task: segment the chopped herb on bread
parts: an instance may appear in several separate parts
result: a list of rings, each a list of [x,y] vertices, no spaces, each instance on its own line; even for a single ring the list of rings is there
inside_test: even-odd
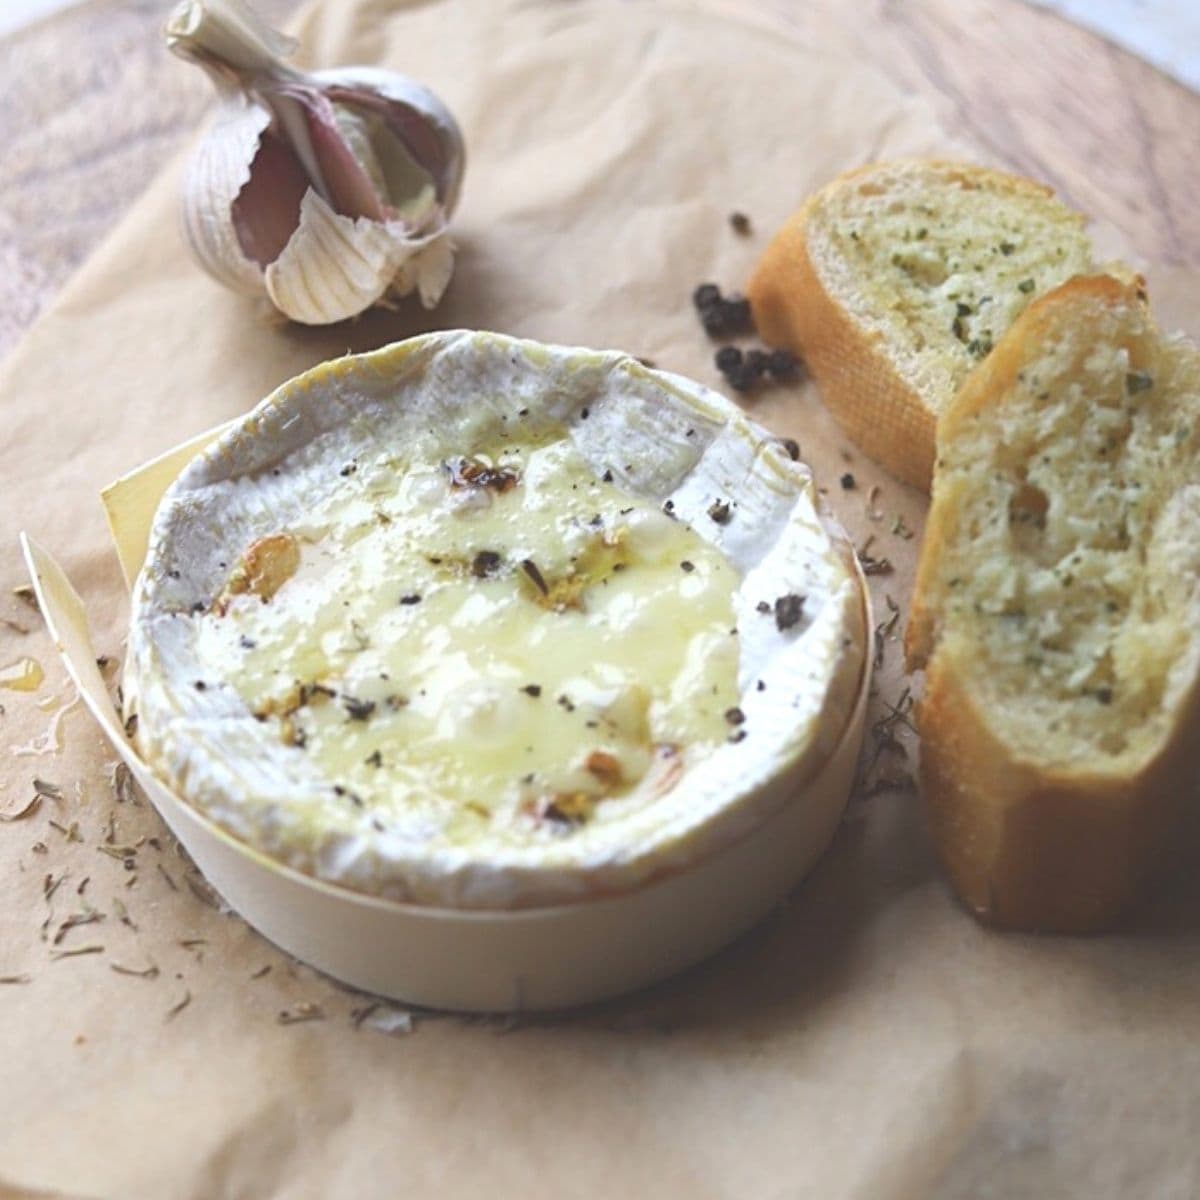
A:
[[[939,161],[913,160],[871,165],[842,175],[811,198],[781,229],[764,254],[747,289],[758,331],[768,344],[790,348],[807,362],[828,405],[854,442],[903,481],[927,490],[933,462],[935,422],[973,368],[983,360],[1033,298],[1091,267],[1091,249],[1082,219],[1039,183],[977,166]]]
[[[1079,931],[1105,927],[1130,903],[1166,848],[1183,802],[1200,778],[1200,351],[1183,338],[1159,333],[1139,282],[1096,275],[1072,280],[1031,305],[959,392],[939,421],[933,493],[906,638],[909,667],[925,669],[925,694],[917,715],[921,740],[921,788],[935,842],[960,898],[984,921],[1009,928]]]

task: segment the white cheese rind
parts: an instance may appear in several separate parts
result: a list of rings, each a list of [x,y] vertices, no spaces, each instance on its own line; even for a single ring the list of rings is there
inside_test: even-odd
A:
[[[139,717],[139,747],[155,771],[185,798],[235,835],[290,865],[337,884],[388,897],[457,907],[506,908],[550,904],[629,889],[729,844],[789,798],[824,763],[844,728],[865,667],[864,605],[848,545],[818,518],[812,476],[729,402],[689,381],[650,370],[622,355],[553,348],[482,333],[444,333],[324,365],[282,387],[181,475],[162,501],[134,594],[126,691]],[[369,807],[358,811],[331,796],[330,780],[253,716],[237,689],[211,677],[220,658],[204,640],[213,620],[188,611],[209,606],[228,578],[231,563],[249,543],[283,529],[298,529],[362,480],[339,473],[349,463],[373,461],[381,447],[402,447],[408,462],[433,464],[495,444],[508,429],[551,439],[561,430],[598,479],[609,472],[614,487],[672,512],[719,552],[741,577],[731,599],[738,632],[737,703],[745,715],[745,740],[703,745],[665,795],[603,802],[619,813],[554,836],[500,837],[485,824],[471,836],[450,835],[419,806],[376,829]],[[792,592],[806,596],[802,621],[782,631],[773,617],[774,599]],[[707,514],[715,500],[731,501],[732,518],[720,524]]]

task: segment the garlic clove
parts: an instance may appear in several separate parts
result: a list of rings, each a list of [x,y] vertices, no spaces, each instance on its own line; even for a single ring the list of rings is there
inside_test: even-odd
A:
[[[262,268],[245,253],[233,216],[238,197],[249,182],[262,135],[271,122],[270,112],[240,97],[221,105],[211,133],[202,141],[190,161],[185,175],[182,220],[185,237],[196,259],[215,279],[237,292],[250,295],[262,293]]]
[[[392,134],[407,150],[412,159],[433,177],[439,201],[448,216],[452,214],[457,204],[466,163],[463,139],[455,118],[443,101],[428,88],[404,76],[378,68],[359,66],[314,73],[313,77],[324,86],[331,101],[378,115]]]
[[[290,319],[307,324],[328,324],[355,315],[384,299],[389,293],[406,294],[419,284],[420,276],[414,273],[411,283],[405,276],[400,293],[394,289],[398,274],[415,262],[432,243],[446,240],[440,232],[417,238],[406,237],[396,225],[340,215],[311,188],[302,200],[299,225],[279,257],[268,265],[263,276],[271,302]],[[449,281],[452,265],[435,297],[425,307],[432,307]]]
[[[443,295],[453,269],[453,246],[444,229],[458,198],[465,161],[461,135],[451,113],[433,93],[403,76],[373,68],[349,68],[303,74],[278,60],[295,45],[268,27],[240,0],[181,0],[167,25],[169,48],[206,69],[224,99],[216,123],[189,169],[184,206],[187,238],[200,263],[221,282],[243,292],[264,292],[287,317],[310,324],[336,322],[414,290],[429,308]]]

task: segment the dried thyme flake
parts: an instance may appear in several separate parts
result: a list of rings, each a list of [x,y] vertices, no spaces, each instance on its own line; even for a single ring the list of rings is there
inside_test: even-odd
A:
[[[59,926],[52,940],[52,945],[60,945],[70,930],[82,926],[103,921],[105,918],[105,914],[89,906],[81,912],[69,915]]]
[[[182,948],[190,950],[200,947],[208,945],[208,940],[205,938],[188,938],[179,940],[179,944]]]
[[[188,874],[185,878],[186,885],[198,899],[209,907],[220,910],[220,902],[216,895],[208,884]]]
[[[894,567],[887,557],[877,558],[870,554],[870,549],[874,541],[874,535],[870,535],[856,553],[859,563],[864,575],[887,575],[893,573]]]
[[[43,882],[43,891],[44,899],[49,901],[61,885],[68,877],[69,873],[65,871],[56,878],[52,873],[47,873]]]
[[[867,768],[871,769],[885,751],[907,759],[907,750],[896,736],[896,728],[903,727],[915,734],[916,730],[908,715],[912,708],[913,700],[910,687],[905,687],[895,705],[883,700],[886,714],[875,721],[871,728],[871,733],[875,743],[874,750]]]
[[[272,964],[266,964],[251,974],[249,978],[252,980],[256,980],[265,977],[272,969]]]
[[[729,214],[729,224],[732,230],[740,236],[748,236],[752,231],[752,225],[749,216],[743,212],[739,211],[735,211]]]
[[[326,1014],[318,1003],[305,1001],[297,1003],[294,1007],[280,1010],[277,1016],[277,1024],[288,1025],[305,1022],[322,1020],[326,1019]]]
[[[882,493],[881,485],[875,484],[869,490],[866,503],[866,514],[871,521],[876,522],[880,521],[885,514],[883,509],[878,507],[876,502]]]
[[[521,561],[521,568],[534,585],[543,596],[549,596],[549,588],[540,570],[532,559],[526,558]]]
[[[192,995],[190,990],[186,990],[183,998],[169,1009],[167,1011],[164,1016],[164,1021],[168,1022],[172,1020],[182,1012],[192,1002]]]
[[[64,950],[57,950],[51,951],[50,956],[52,960],[58,960],[101,953],[106,950],[103,944],[90,944],[85,946]]]
[[[139,928],[130,916],[124,903],[119,898],[114,897],[112,901],[112,905],[119,921],[123,924],[135,931]]]
[[[0,822],[9,823],[24,819],[32,815],[40,805],[44,795],[36,791],[33,796],[21,807],[11,812],[0,812]]]
[[[515,471],[503,468],[491,466],[477,459],[460,458],[448,461],[445,465],[450,474],[452,487],[477,487],[491,490],[503,494],[518,485],[519,477]]]
[[[26,605],[31,608],[36,612],[40,612],[40,608],[37,600],[36,594],[32,586],[28,584],[23,584],[12,588],[12,595]]]
[[[781,438],[780,444],[793,462],[800,460],[801,449],[798,441],[792,438]]]
[[[78,822],[73,820],[69,826],[65,826],[53,819],[49,819],[48,824],[65,837],[68,842],[83,842],[83,837],[79,830]]]
[[[170,875],[161,863],[156,864],[158,870],[169,886],[172,891],[179,891],[178,886]]]
[[[118,762],[113,772],[112,779],[112,786],[117,802],[122,804],[128,801],[136,802],[134,794],[134,779],[128,766],[123,762]]]
[[[1127,373],[1125,379],[1126,390],[1129,395],[1133,395],[1151,389],[1153,385],[1153,378],[1148,372],[1137,371]]]
[[[914,536],[914,531],[907,526],[902,515],[897,513],[894,517],[891,529],[891,533],[900,537],[905,540],[911,540]]]
[[[134,845],[108,844],[102,844],[95,847],[99,852],[124,863],[133,861],[138,851],[138,847]]]
[[[146,979],[153,979],[158,977],[160,973],[158,966],[152,963],[145,968],[139,969],[129,967],[116,963],[110,963],[110,969],[119,974]]]
[[[380,750],[376,749],[364,760],[365,764],[380,769],[383,765],[383,758]]]
[[[31,977],[27,974],[11,974],[7,975],[0,975],[0,985],[16,985],[27,984],[31,982]]]
[[[1019,282],[1016,286],[1021,293],[1028,294],[1033,293],[1035,286],[1035,281],[1030,277]]]
[[[351,1022],[355,1029],[358,1029],[365,1020],[382,1007],[380,1002],[370,1002],[352,1009],[350,1013]]]

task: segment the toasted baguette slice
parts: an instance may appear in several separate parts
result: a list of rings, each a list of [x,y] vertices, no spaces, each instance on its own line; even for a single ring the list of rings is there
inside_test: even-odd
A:
[[[1032,181],[965,164],[916,160],[871,165],[839,177],[809,200],[781,229],[761,258],[747,290],[758,330],[768,344],[787,347],[804,357],[830,409],[856,444],[901,480],[928,490],[933,462],[935,423],[966,377],[1034,297],[1091,267],[1091,249],[1082,217],[1061,204],[1047,188]]]
[[[1163,336],[1153,324],[1140,285],[1098,275],[1072,280],[1032,305],[964,386],[940,421],[933,493],[906,638],[910,668],[925,667],[925,695],[917,713],[921,742],[920,782],[934,840],[959,896],[982,920],[1005,928],[1092,931],[1112,922],[1157,863],[1200,770],[1200,351],[1181,337]]]

